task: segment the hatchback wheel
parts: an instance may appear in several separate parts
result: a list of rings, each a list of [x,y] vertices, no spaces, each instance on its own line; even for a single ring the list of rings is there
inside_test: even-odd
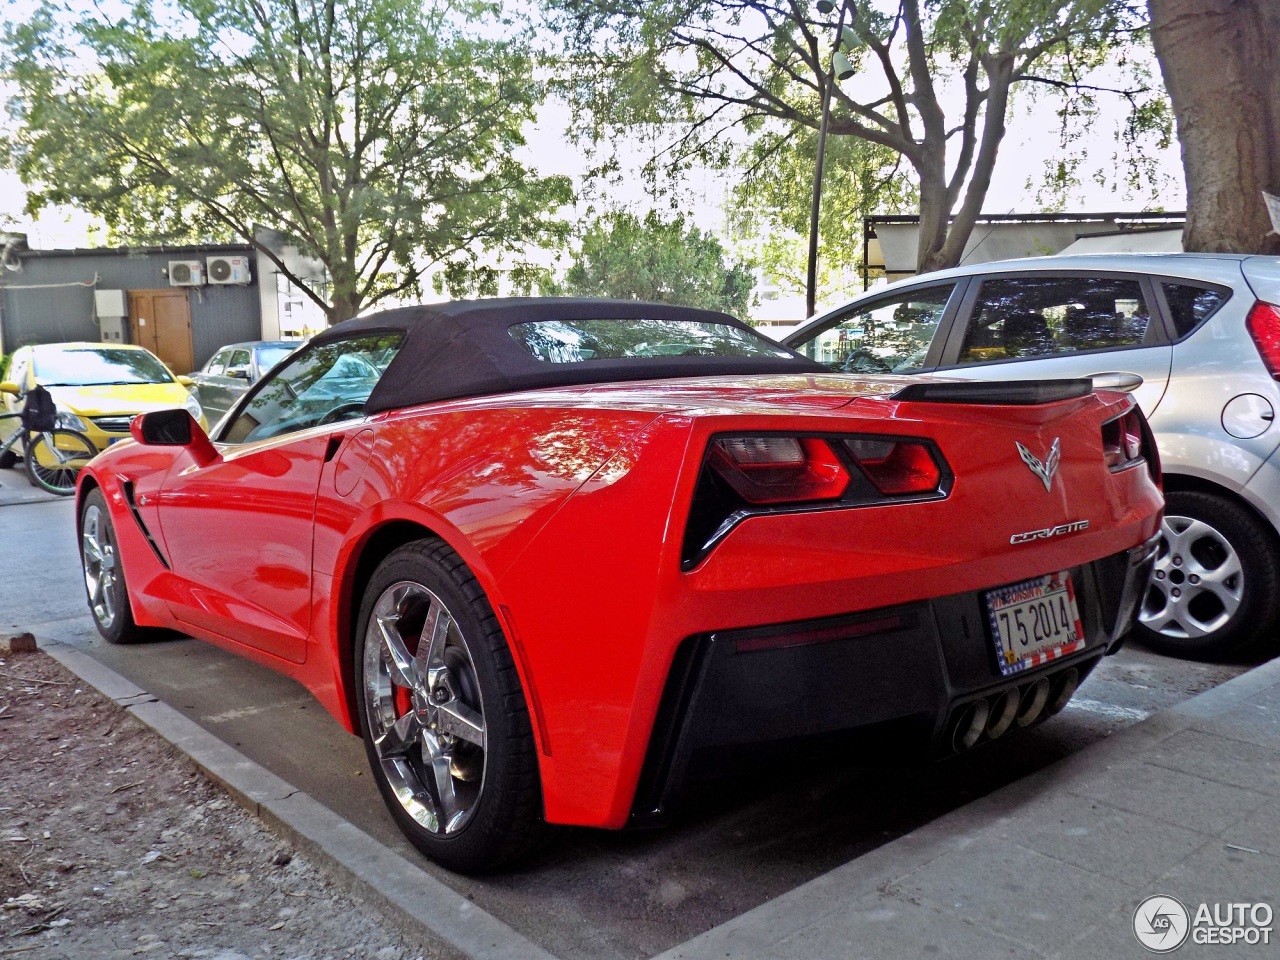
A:
[[[375,779],[394,820],[412,843],[431,859],[460,872],[478,872],[496,868],[528,852],[541,832],[541,796],[533,736],[520,682],[503,634],[481,588],[461,559],[439,540],[423,540],[397,549],[378,567],[365,594],[360,615],[361,641],[356,664],[362,734]]]
[[[1274,588],[1280,573],[1280,563],[1273,533],[1245,507],[1214,493],[1176,491],[1168,493],[1160,549],[1135,632],[1135,638],[1150,648],[1169,655],[1199,659],[1223,659],[1249,655],[1255,647],[1273,639],[1280,615],[1280,598]]]

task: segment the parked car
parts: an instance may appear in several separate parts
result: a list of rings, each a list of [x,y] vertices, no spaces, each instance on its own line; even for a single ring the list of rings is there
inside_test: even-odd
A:
[[[210,423],[216,423],[260,377],[300,345],[300,341],[254,341],[227,345],[218,350],[199,371],[191,375],[196,394]]]
[[[1280,429],[1274,422],[1280,393],[1280,258],[1255,256],[1171,254],[1050,257],[982,264],[924,275],[877,289],[821,316],[785,338],[785,343],[839,372],[940,372],[949,377],[986,379],[1088,377],[1098,386],[1131,391],[1150,421],[1163,464],[1167,504],[1163,543],[1135,632],[1139,640],[1161,652],[1201,659],[1246,655],[1264,644],[1277,651],[1280,627]]]
[[[184,408],[198,421],[205,425],[203,409],[189,391],[190,379],[174,375],[161,360],[144,348],[130,344],[78,342],[21,346],[12,354],[4,380],[16,385],[16,394],[0,393],[0,398],[9,412],[20,410],[27,391],[38,383],[48,389],[58,407],[59,425],[84,432],[100,451],[115,442],[129,437],[129,421],[140,412],[171,408]]]
[[[343,322],[320,334],[255,386],[209,436],[184,410],[148,413],[133,423],[135,443],[116,445],[81,474],[77,508],[88,602],[107,641],[133,641],[155,627],[176,628],[251,657],[301,681],[346,727],[362,734],[374,776],[395,822],[426,855],[460,871],[494,868],[523,852],[542,821],[612,828],[659,817],[700,749],[872,727],[957,751],[1055,714],[1130,625],[1153,559],[1162,502],[1151,438],[1132,398],[1081,382],[986,385],[897,377],[839,378],[721,313],[621,301],[514,299],[404,308]]]

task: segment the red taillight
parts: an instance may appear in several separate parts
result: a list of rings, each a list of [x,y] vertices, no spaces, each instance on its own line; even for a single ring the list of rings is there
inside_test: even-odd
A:
[[[1104,459],[1108,468],[1114,471],[1124,468],[1144,458],[1144,446],[1141,415],[1136,408],[1132,408],[1126,414],[1102,424],[1102,435]]]
[[[775,437],[718,438],[712,446],[712,467],[747,502],[755,505],[832,500],[840,498],[849,482],[849,474],[826,441],[815,438]]]
[[[1258,301],[1251,310],[1246,320],[1246,326],[1270,375],[1275,379],[1280,380],[1280,307]]]
[[[941,470],[927,447],[919,442],[860,438],[845,440],[845,445],[869,479],[881,493],[890,496],[931,493],[936,492],[941,485]]]

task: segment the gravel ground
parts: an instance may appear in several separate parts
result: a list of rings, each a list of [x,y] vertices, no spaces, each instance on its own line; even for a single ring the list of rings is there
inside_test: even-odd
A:
[[[41,652],[15,653],[0,639],[0,957],[101,960],[134,957],[228,960],[335,960],[341,958],[424,960],[428,952],[403,938],[377,909],[342,893],[324,873],[267,830],[158,736]]]

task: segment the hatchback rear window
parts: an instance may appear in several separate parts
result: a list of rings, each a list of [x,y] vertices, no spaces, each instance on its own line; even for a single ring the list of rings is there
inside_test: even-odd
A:
[[[726,324],[688,320],[611,318],[526,322],[510,327],[511,336],[539,360],[555,364],[681,356],[724,357],[793,357],[791,352],[754,332]]]
[[[1229,297],[1229,291],[1184,283],[1165,283],[1163,287],[1171,318],[1179,339],[1189,334],[1216,312]]]

